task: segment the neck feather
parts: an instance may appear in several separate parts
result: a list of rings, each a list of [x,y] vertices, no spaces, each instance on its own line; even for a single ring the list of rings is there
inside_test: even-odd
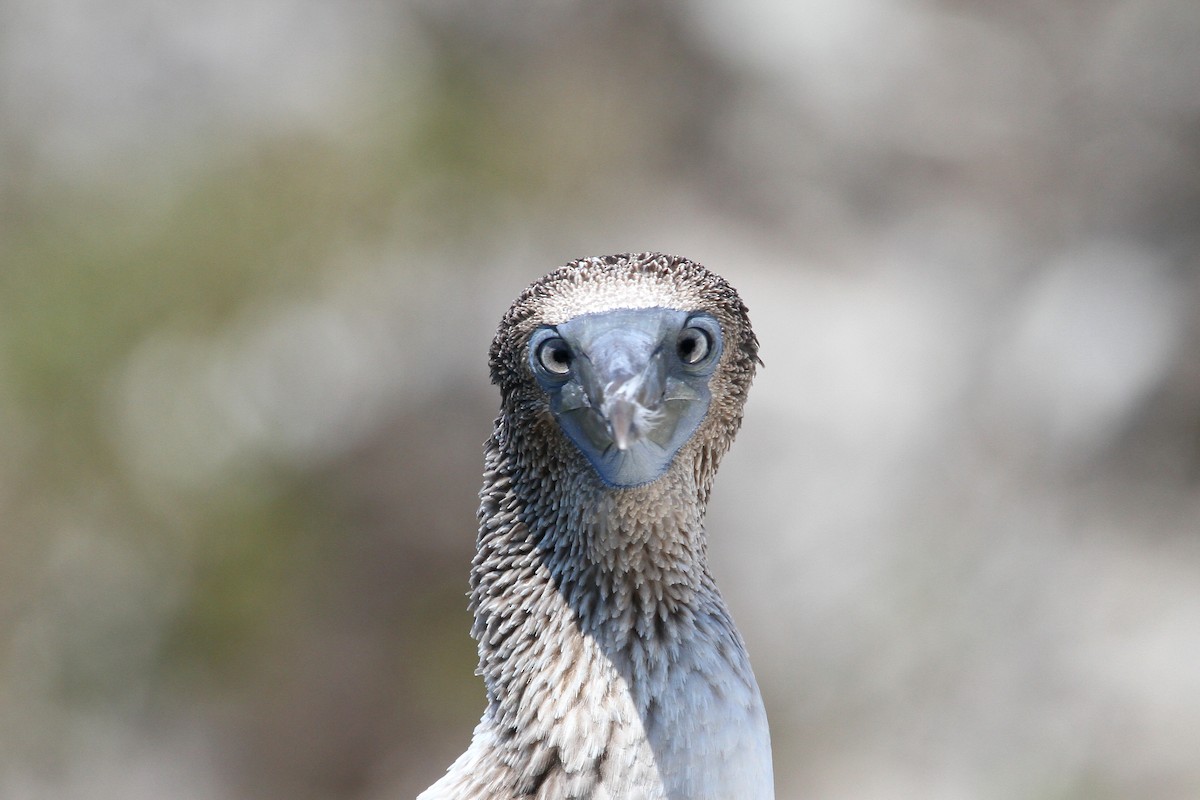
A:
[[[707,569],[703,529],[705,507],[715,456],[680,450],[676,468],[651,485],[619,490],[605,487],[577,464],[554,470],[555,459],[507,439],[502,419],[487,446],[478,547],[471,578],[474,628],[489,705],[464,762],[457,796],[531,796],[542,786],[565,780],[562,796],[599,796],[607,784],[615,796],[626,796],[628,787],[645,787],[647,798],[688,797],[697,800],[770,797],[769,737],[759,695],[741,639]]]
[[[660,646],[672,651],[691,634],[696,615],[723,609],[707,566],[703,526],[712,460],[682,450],[676,467],[651,485],[617,490],[602,484],[589,470],[554,466],[560,461],[542,452],[529,453],[523,442],[510,440],[500,424],[488,445],[481,501],[478,550],[472,570],[472,608],[476,616],[473,634],[480,643],[481,669],[486,681],[492,668],[509,662],[525,636],[563,624],[563,635],[592,637],[606,652],[627,651],[638,661],[637,651]],[[706,469],[687,467],[694,462]]]

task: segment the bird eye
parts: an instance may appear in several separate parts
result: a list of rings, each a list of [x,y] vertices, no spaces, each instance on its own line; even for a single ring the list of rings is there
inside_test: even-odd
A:
[[[712,348],[712,341],[708,332],[698,327],[692,326],[684,329],[680,334],[677,344],[677,350],[679,358],[684,364],[693,365],[700,363],[707,357]]]
[[[537,361],[545,370],[553,375],[560,376],[568,374],[570,370],[571,360],[571,353],[569,347],[562,338],[554,337],[545,340],[538,345],[536,352]]]

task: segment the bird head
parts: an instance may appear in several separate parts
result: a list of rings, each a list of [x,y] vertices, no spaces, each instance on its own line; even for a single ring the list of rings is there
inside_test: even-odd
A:
[[[492,377],[501,387],[506,409],[518,414],[517,425],[533,427],[550,419],[560,439],[565,438],[608,487],[626,488],[654,482],[668,471],[685,447],[707,455],[712,467],[733,438],[757,360],[757,344],[742,301],[725,281],[697,264],[681,258],[651,253],[579,260],[552,273],[528,288],[503,320],[492,349]],[[724,413],[709,415],[714,404]]]

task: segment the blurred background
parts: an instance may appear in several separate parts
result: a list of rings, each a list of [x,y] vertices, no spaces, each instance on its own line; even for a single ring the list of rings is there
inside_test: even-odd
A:
[[[0,0],[0,797],[4,800],[384,800],[414,797],[462,751],[485,704],[465,607],[482,452],[499,399],[487,380],[486,351],[497,320],[524,285],[575,256],[654,249],[683,254],[727,276],[749,304],[766,360],[708,518],[712,566],[748,642],[771,717],[780,798],[1194,798],[1200,796],[1200,6],[1192,0],[815,0],[618,0],[610,3],[455,0],[233,0],[166,5],[145,0]]]

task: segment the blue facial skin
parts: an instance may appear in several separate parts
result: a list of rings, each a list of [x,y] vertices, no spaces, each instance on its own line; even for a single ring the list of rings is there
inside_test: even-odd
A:
[[[564,323],[537,329],[529,341],[529,363],[559,424],[607,485],[621,489],[653,482],[667,471],[674,457],[702,422],[711,400],[709,381],[723,351],[723,336],[717,320],[709,314],[662,308],[622,309],[576,317]]]

